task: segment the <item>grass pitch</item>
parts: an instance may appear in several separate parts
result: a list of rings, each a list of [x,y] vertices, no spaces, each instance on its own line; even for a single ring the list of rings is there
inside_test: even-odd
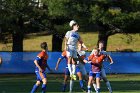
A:
[[[30,93],[31,90],[33,85],[34,85],[36,77],[35,78],[35,74],[11,74],[5,75],[1,74],[0,77],[0,93]],[[107,75],[108,78],[111,84],[113,91],[113,93],[140,93],[140,74],[118,74],[114,75]],[[47,77],[48,77],[47,92],[48,93],[62,93],[61,91],[63,79],[64,74],[48,74]],[[84,93],[80,88],[78,80],[74,82],[74,86],[73,93]],[[109,93],[105,84],[102,80],[101,83],[101,93]],[[41,87],[39,87],[38,91],[35,93],[41,93]],[[68,93],[69,85],[67,87],[67,92],[65,93]],[[91,89],[94,91],[93,88]],[[96,92],[92,92],[94,93]]]

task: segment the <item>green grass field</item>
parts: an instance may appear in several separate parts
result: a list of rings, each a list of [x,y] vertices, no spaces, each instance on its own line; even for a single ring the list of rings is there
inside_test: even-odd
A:
[[[0,77],[0,93],[30,93],[30,91],[32,87],[35,82],[35,74],[9,74],[5,75],[1,74]],[[140,93],[140,74],[117,74],[113,75],[109,74],[107,76],[111,83],[113,91],[113,93]],[[61,89],[63,80],[63,75],[61,74],[50,74],[46,75],[48,76],[47,93],[61,93]],[[85,93],[81,91],[78,81],[75,81],[74,86],[73,93]],[[103,81],[101,81],[101,93],[109,93]],[[39,87],[38,91],[35,93],[41,93],[41,88]],[[68,90],[68,85],[67,87],[67,92]],[[93,93],[95,93],[94,91]]]

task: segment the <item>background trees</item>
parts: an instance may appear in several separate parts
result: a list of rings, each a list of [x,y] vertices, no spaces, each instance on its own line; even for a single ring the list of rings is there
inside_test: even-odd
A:
[[[23,51],[23,42],[24,34],[28,33],[44,31],[49,31],[47,32],[53,35],[52,42],[52,51],[61,51],[62,47],[62,42],[66,31],[70,29],[69,24],[68,26],[69,21],[73,19],[77,21],[80,25],[81,30],[80,31],[88,32],[89,31],[98,31],[99,33],[98,37],[98,41],[103,40],[105,45],[104,49],[106,50],[106,48],[109,35],[110,36],[117,33],[139,33],[140,25],[140,1],[138,0],[87,0],[74,0],[7,0],[3,0],[2,2],[1,0],[0,11],[0,17],[1,23],[0,21],[1,32],[3,33],[7,33],[12,34],[13,44],[13,51]],[[34,2],[37,1],[39,2]]]

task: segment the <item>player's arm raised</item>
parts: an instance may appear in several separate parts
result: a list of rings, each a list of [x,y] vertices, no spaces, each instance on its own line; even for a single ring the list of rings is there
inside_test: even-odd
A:
[[[79,43],[83,46],[81,47],[85,48],[87,51],[88,49],[83,42],[82,38],[80,36],[79,38]]]

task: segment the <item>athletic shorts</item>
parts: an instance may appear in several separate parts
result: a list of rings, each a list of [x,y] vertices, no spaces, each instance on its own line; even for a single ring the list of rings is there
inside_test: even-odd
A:
[[[46,73],[44,72],[35,71],[36,75],[36,76],[37,81],[42,81],[42,79],[46,78]]]
[[[100,77],[100,72],[94,72],[90,71],[89,74],[89,76],[91,76],[95,78],[100,78],[101,76]]]
[[[65,75],[70,75],[70,73],[68,69],[68,67],[66,67],[65,71]],[[80,72],[80,70],[78,66],[76,66],[76,72],[75,70],[76,73]]]
[[[73,46],[68,45],[67,54],[68,58],[69,57],[77,58],[77,52],[76,48],[70,48]]]
[[[80,70],[80,71],[82,74],[83,75],[87,75],[87,73],[84,65],[80,65],[78,66]]]

